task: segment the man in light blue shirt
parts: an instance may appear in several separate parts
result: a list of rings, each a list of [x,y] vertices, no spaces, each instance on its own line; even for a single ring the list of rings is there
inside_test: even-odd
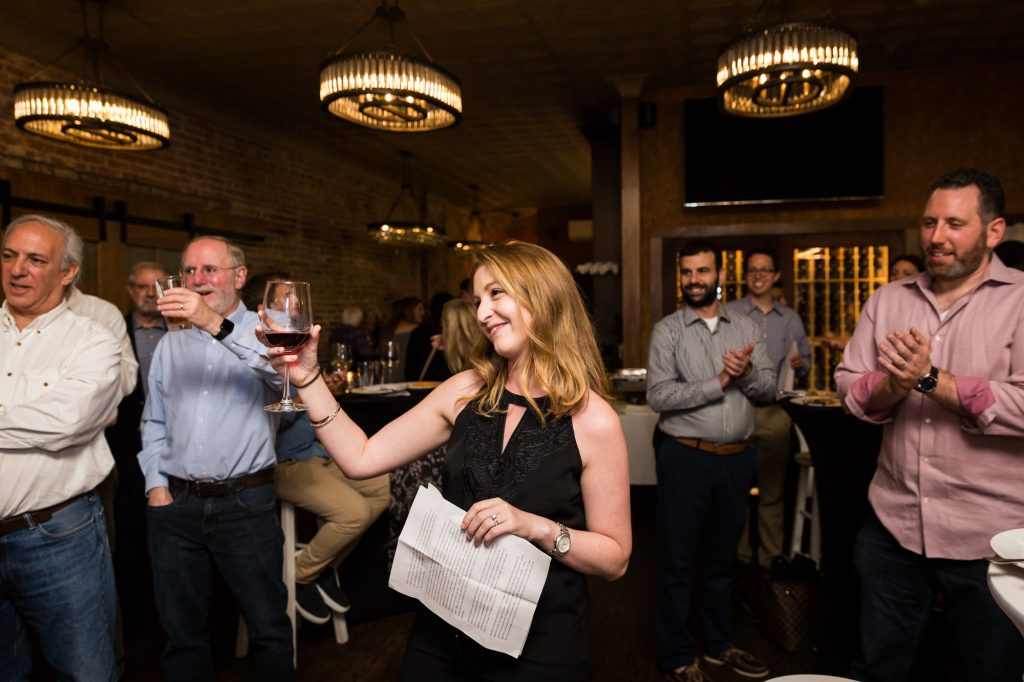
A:
[[[282,380],[271,367],[253,331],[260,320],[240,302],[238,293],[247,275],[243,251],[220,237],[199,237],[187,246],[182,257],[182,272],[190,279],[189,288],[169,289],[157,304],[163,316],[189,319],[192,328],[168,332],[158,344],[150,367],[148,396],[142,423],[143,448],[138,457],[146,481],[149,546],[159,618],[168,640],[160,660],[166,680],[213,680],[207,629],[212,564],[216,564],[237,601],[248,627],[255,668],[261,680],[293,680],[291,626],[286,613],[286,591],[282,579],[282,536],[272,486],[277,422],[262,407],[274,401]]]
[[[782,378],[788,368],[797,377],[807,376],[810,369],[810,351],[801,319],[794,310],[773,299],[772,287],[780,278],[777,257],[767,250],[752,250],[746,253],[746,273],[747,295],[726,305],[728,312],[749,316],[762,331],[777,377]],[[757,406],[753,442],[757,455],[759,497],[758,502],[758,524],[760,543],[757,560],[761,567],[769,568],[774,557],[782,554],[785,509],[784,490],[785,474],[789,457],[791,421],[778,402]],[[739,557],[745,561],[753,560],[746,531],[739,544]]]

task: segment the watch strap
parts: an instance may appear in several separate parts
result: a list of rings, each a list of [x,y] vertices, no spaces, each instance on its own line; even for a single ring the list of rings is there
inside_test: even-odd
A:
[[[218,334],[214,335],[214,339],[221,341],[228,337],[234,331],[234,323],[228,319],[223,318]]]

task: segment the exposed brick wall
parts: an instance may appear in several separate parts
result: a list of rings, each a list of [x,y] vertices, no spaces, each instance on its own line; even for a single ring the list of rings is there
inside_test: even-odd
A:
[[[439,249],[428,253],[377,246],[366,237],[365,224],[384,216],[398,191],[396,154],[396,177],[383,177],[366,171],[345,159],[302,153],[208,121],[185,111],[170,111],[171,144],[167,149],[144,153],[119,153],[79,148],[20,132],[13,123],[13,86],[40,66],[26,57],[0,47],[0,176],[12,181],[14,195],[87,206],[82,197],[103,196],[108,202],[127,201],[129,212],[171,220],[187,211],[195,214],[197,224],[264,236],[264,243],[244,246],[252,274],[274,267],[312,282],[317,317],[324,322],[337,321],[344,306],[371,304],[387,312],[390,301],[411,294],[427,297],[438,290],[452,290],[463,275],[464,263]],[[116,258],[121,246],[115,233],[99,246],[101,262],[124,269],[100,278],[100,293],[124,307],[128,304],[120,285],[129,264]],[[431,196],[431,209],[457,225],[467,220],[468,209]],[[47,71],[39,77],[67,79],[69,74]]]

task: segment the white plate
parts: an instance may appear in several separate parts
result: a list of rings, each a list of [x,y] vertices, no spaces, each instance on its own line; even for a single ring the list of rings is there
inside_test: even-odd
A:
[[[817,407],[836,408],[841,407],[841,402],[836,398],[825,396],[803,396],[794,398],[790,401],[794,404],[806,406]]]
[[[990,545],[995,554],[1005,559],[1018,560],[1024,561],[1024,529],[1015,529],[1002,532],[991,538]]]
[[[396,393],[407,390],[409,382],[400,382],[398,383],[388,383],[363,387],[359,387],[352,389],[351,393],[362,395],[384,395]]]

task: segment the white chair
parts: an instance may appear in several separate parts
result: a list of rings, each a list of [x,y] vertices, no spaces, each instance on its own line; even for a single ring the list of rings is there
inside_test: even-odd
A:
[[[806,440],[798,427],[794,425],[800,444],[800,450],[794,458],[800,468],[797,488],[796,507],[794,515],[790,551],[790,557],[803,552],[804,536],[807,520],[810,526],[809,556],[814,562],[816,567],[820,567],[821,557],[821,536],[819,506],[815,488],[814,469]]]
[[[283,578],[287,591],[287,599],[286,612],[292,624],[293,654],[293,666],[297,666],[297,624],[295,562],[295,556],[306,544],[298,543],[296,537],[295,510],[294,505],[282,500],[280,504],[281,512],[281,524],[284,537],[283,566]],[[345,615],[332,611],[332,617],[335,639],[338,644],[345,644],[350,640]],[[244,617],[240,615],[236,644],[236,657],[241,658],[248,654],[248,633]]]

